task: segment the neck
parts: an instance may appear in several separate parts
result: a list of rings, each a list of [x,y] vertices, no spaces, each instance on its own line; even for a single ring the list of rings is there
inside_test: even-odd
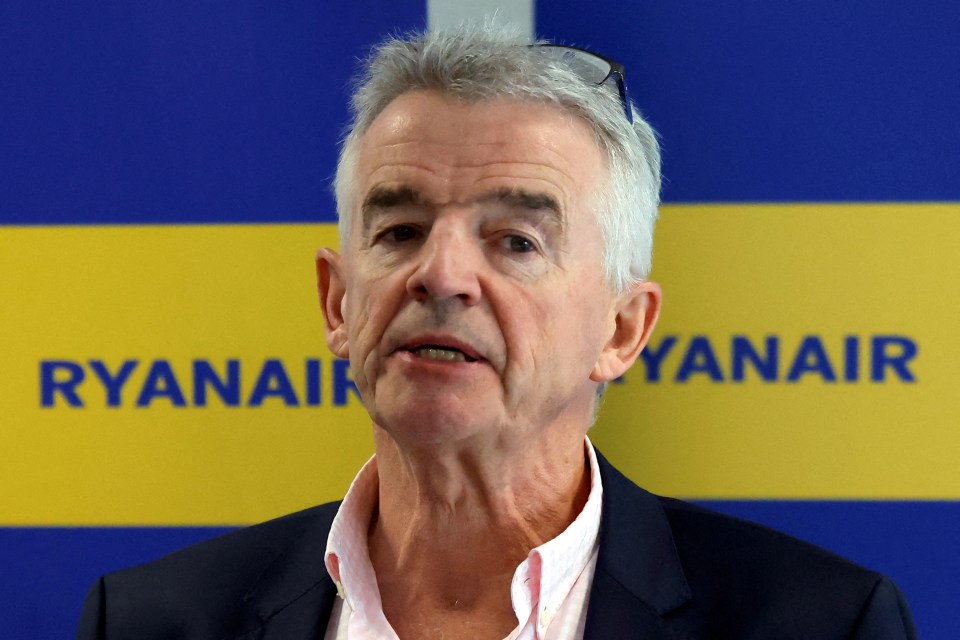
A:
[[[371,559],[384,600],[384,611],[395,626],[402,611],[483,615],[500,614],[508,632],[516,623],[510,600],[510,581],[515,570],[531,550],[561,533],[582,510],[590,490],[582,431],[558,438],[542,438],[550,446],[518,447],[515,453],[501,447],[487,456],[466,446],[403,448],[385,431],[375,426],[379,480],[379,507],[369,535]]]

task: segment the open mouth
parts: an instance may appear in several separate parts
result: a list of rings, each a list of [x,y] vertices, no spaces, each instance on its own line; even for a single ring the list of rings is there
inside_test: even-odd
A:
[[[477,358],[469,356],[462,351],[458,349],[451,347],[435,345],[422,345],[409,350],[414,356],[421,359],[446,362],[476,362]]]

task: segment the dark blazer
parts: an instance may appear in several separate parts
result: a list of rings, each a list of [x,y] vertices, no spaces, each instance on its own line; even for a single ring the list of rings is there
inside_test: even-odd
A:
[[[640,489],[598,455],[604,491],[597,566],[589,601],[585,635],[586,640],[637,639],[713,640],[850,639],[890,640],[917,637],[904,597],[890,580],[813,546],[764,527],[719,514],[680,501],[658,497]],[[228,534],[188,548],[151,563],[104,576],[90,590],[80,622],[78,640],[167,639],[212,640],[322,640],[337,592],[323,565],[327,536],[339,503],[330,503]]]

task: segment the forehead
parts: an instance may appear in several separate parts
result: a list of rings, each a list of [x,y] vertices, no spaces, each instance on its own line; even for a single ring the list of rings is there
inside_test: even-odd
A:
[[[411,187],[436,206],[468,201],[479,193],[500,188],[511,188],[544,193],[556,199],[564,209],[584,204],[605,175],[603,155],[588,124],[573,114],[556,106],[504,98],[468,102],[432,91],[418,91],[401,95],[387,106],[360,140],[354,210],[372,190],[384,187]]]

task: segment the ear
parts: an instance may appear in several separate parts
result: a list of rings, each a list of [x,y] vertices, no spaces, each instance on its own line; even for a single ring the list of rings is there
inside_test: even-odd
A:
[[[343,311],[346,292],[345,281],[343,277],[341,256],[335,250],[323,248],[317,252],[316,262],[317,285],[320,303],[324,318],[326,340],[329,348],[334,355],[341,358],[347,358],[349,353],[347,333]]]
[[[614,332],[602,351],[590,376],[591,380],[598,382],[610,382],[621,376],[632,366],[647,343],[658,318],[662,300],[662,290],[656,282],[644,281],[634,285],[617,298]]]

